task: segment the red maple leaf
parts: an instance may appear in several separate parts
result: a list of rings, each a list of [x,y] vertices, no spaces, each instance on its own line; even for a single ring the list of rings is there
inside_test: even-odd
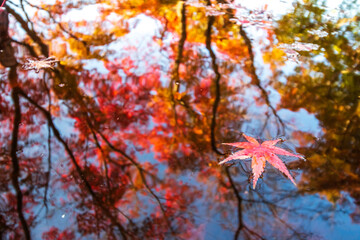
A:
[[[266,160],[276,168],[286,175],[294,184],[296,187],[296,184],[282,160],[275,154],[295,157],[300,158],[304,158],[300,155],[293,154],[285,150],[275,146],[274,145],[282,140],[280,139],[265,141],[260,144],[257,140],[247,135],[243,134],[248,142],[224,143],[223,144],[234,146],[243,149],[233,154],[222,161],[218,164],[223,164],[236,159],[242,160],[243,159],[252,158],[252,162],[251,165],[254,179],[253,180],[253,188],[255,189],[256,184],[258,179],[264,171]]]

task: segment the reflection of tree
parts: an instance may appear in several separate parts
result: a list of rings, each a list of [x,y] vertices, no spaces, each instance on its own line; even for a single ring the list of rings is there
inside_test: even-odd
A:
[[[169,89],[171,97],[171,102],[174,114],[174,118],[175,124],[177,124],[177,120],[176,105],[178,104],[182,105],[190,111],[192,110],[190,106],[184,100],[179,93],[180,89],[180,83],[181,85],[179,69],[182,62],[184,46],[186,39],[186,4],[182,3],[181,8],[181,32],[175,61],[174,66],[174,68],[170,82]]]
[[[15,189],[16,193],[17,211],[26,239],[31,239],[30,234],[29,227],[25,219],[23,212],[23,195],[18,180],[20,173],[19,161],[17,157],[18,143],[18,139],[19,127],[21,120],[21,110],[19,102],[19,88],[15,87],[12,91],[12,99],[14,103],[15,109],[14,125],[13,129],[11,149],[12,169],[12,173],[11,177],[13,185]]]
[[[247,48],[248,50],[250,60],[248,66],[249,71],[252,79],[252,83],[258,87],[261,92],[262,97],[264,100],[266,104],[271,110],[273,114],[276,118],[277,119],[277,123],[281,125],[279,127],[278,125],[278,130],[277,135],[283,135],[285,132],[285,125],[284,123],[277,113],[274,107],[271,105],[269,97],[267,92],[261,84],[260,80],[257,74],[256,75],[256,71],[254,63],[254,55],[251,42],[242,26],[240,26],[239,29],[240,34],[244,40]]]
[[[209,16],[208,19],[208,24],[206,32],[206,47],[210,54],[212,67],[215,74],[214,84],[215,86],[215,98],[212,111],[211,127],[211,145],[213,150],[218,154],[222,155],[217,149],[215,139],[216,118],[217,112],[218,107],[220,99],[220,85],[221,75],[219,72],[218,66],[216,62],[216,57],[214,52],[211,47],[211,30],[215,20],[215,16]],[[208,6],[210,4],[209,0],[208,2]]]
[[[247,116],[247,105],[241,101],[246,87],[252,84],[262,94],[259,103],[269,109],[277,120],[279,132],[285,127],[270,99],[257,73],[252,43],[245,30],[229,23],[230,14],[217,17],[205,15],[204,9],[198,9],[180,2],[158,1],[96,2],[113,7],[113,13],[122,18],[119,31],[106,27],[109,9],[100,9],[103,25],[95,22],[90,25],[100,27],[84,32],[80,27],[87,26],[87,22],[66,22],[59,20],[74,8],[85,6],[90,2],[69,3],[58,6],[45,4],[40,7],[29,4],[41,13],[34,18],[37,22],[28,22],[30,18],[20,12],[25,1],[18,7],[9,4],[8,10],[28,37],[12,36],[12,43],[34,57],[42,55],[47,57],[56,44],[69,46],[62,53],[52,52],[62,62],[53,70],[46,70],[41,81],[31,73],[12,67],[9,72],[10,85],[1,83],[1,112],[12,112],[8,116],[1,114],[2,124],[11,128],[2,127],[1,139],[12,139],[10,152],[5,146],[1,151],[1,198],[5,199],[5,207],[0,201],[0,233],[6,237],[13,231],[15,238],[30,237],[46,219],[56,219],[56,209],[72,208],[73,225],[60,228],[54,226],[43,234],[43,238],[74,238],[76,232],[83,237],[145,239],[179,238],[190,239],[203,230],[201,217],[220,215],[219,228],[231,232],[234,238],[261,239],[285,234],[290,237],[302,239],[306,231],[293,223],[293,219],[308,217],[300,211],[312,212],[316,209],[292,208],[289,213],[289,202],[300,197],[299,193],[281,189],[271,181],[272,173],[267,171],[260,190],[247,189],[250,174],[245,163],[239,167],[219,168],[215,159],[225,157],[218,143],[238,140],[239,136],[233,129],[240,129]],[[164,25],[158,36],[154,36],[149,46],[159,44],[168,58],[167,67],[161,68],[156,60],[135,60],[137,48],[124,44],[121,56],[112,57],[107,48],[110,44],[126,40],[123,36],[131,29],[126,23],[129,18],[143,13]],[[354,141],[358,117],[355,109],[343,132],[343,146]],[[294,81],[287,86],[277,86],[288,100],[286,107],[295,107],[296,102],[287,92],[296,88],[290,84],[303,84],[303,78],[294,76]],[[85,70],[83,59],[92,59],[106,68],[106,74],[96,70]],[[249,85],[232,83],[233,77],[238,82],[244,75],[252,80]],[[39,31],[38,25],[47,20],[57,28],[45,27]],[[339,97],[339,101],[348,97],[333,89],[328,93]],[[166,40],[173,36],[179,36],[179,40],[167,45]],[[348,148],[340,153],[353,154],[352,159],[358,154]],[[26,58],[19,51],[17,56],[20,63]],[[7,101],[10,87],[12,91],[12,103]],[[198,205],[206,207],[204,212],[197,212]],[[189,172],[192,176],[191,181],[184,180]],[[354,183],[355,175],[345,176]],[[55,43],[50,36],[58,36]],[[309,96],[305,88],[302,96]],[[6,185],[14,186],[14,193]],[[328,110],[335,115],[340,111]],[[66,130],[68,120],[71,130]],[[321,146],[319,154],[326,150]],[[11,206],[10,202],[15,202],[18,206]],[[316,170],[309,167],[309,172]],[[1,222],[6,222],[4,229]]]

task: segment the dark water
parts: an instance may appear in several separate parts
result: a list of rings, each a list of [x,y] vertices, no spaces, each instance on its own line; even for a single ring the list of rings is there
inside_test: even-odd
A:
[[[320,1],[288,2],[284,1],[264,2],[244,5],[222,1],[191,1],[161,0],[89,1],[6,1],[6,8],[1,10],[0,95],[0,239],[360,239],[360,63],[359,4],[348,0],[341,5],[328,7]],[[285,141],[276,145],[290,152],[302,154],[306,159],[280,156],[298,185],[294,186],[287,177],[268,163],[254,190],[251,160],[242,160],[226,166],[217,164],[237,149],[220,143],[246,141],[242,133],[263,141],[280,138]],[[9,24],[6,30],[6,11],[9,15]]]

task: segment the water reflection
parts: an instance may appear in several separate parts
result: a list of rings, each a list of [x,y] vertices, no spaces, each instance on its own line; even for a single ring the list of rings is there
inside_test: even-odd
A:
[[[0,110],[1,127],[0,188],[0,239],[197,239],[254,239],[357,238],[359,218],[359,140],[359,45],[357,3],[344,3],[336,16],[329,17],[329,10],[315,1],[293,4],[293,8],[281,18],[269,14],[266,5],[252,10],[236,2],[216,1],[132,1],[119,2],[93,1],[68,2],[59,4],[6,1],[6,7],[0,14],[10,13],[10,23],[7,36],[1,35],[1,48],[7,55],[1,55]],[[220,143],[240,141],[242,132],[264,139],[283,137],[288,140],[281,147],[304,154],[307,161],[286,162],[298,185],[297,189],[271,166],[267,167],[255,190],[251,188],[251,166],[248,160],[230,167],[220,167],[217,163],[234,150]],[[60,63],[39,67],[40,73],[19,67],[32,58],[47,58],[52,56]],[[286,60],[289,49],[296,53],[295,62]],[[332,230],[312,227],[332,225]],[[265,19],[253,18],[255,14],[269,17]]]

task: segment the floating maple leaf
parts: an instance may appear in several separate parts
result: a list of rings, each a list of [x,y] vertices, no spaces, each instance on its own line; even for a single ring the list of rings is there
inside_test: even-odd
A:
[[[266,160],[276,168],[286,175],[294,184],[296,187],[296,183],[290,174],[282,160],[275,154],[282,155],[290,156],[300,158],[304,158],[299,155],[293,154],[283,149],[276,147],[275,144],[282,140],[280,139],[265,141],[260,144],[257,140],[247,135],[243,134],[248,142],[224,143],[223,144],[234,146],[243,149],[233,154],[222,161],[218,164],[223,164],[236,159],[243,159],[252,158],[252,170],[254,178],[253,181],[254,190],[258,179],[261,175],[264,170],[265,166]]]
[[[55,62],[56,63],[60,61],[56,60],[55,61],[55,57],[48,57],[48,58],[36,60],[37,59],[26,59],[27,62],[22,66],[23,69],[28,70],[35,70],[36,74],[37,73],[42,69],[48,69],[46,68],[54,69]]]

